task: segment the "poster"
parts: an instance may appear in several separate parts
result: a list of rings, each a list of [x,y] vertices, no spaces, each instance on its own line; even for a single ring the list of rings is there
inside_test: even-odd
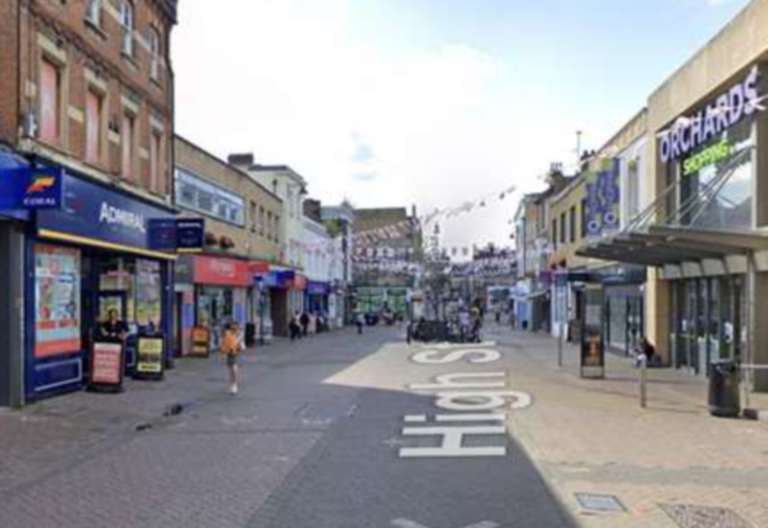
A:
[[[194,327],[192,330],[192,346],[191,355],[198,357],[208,357],[210,353],[210,333],[207,327]]]
[[[79,351],[81,347],[80,330],[80,299],[81,295],[80,256],[80,250],[44,244],[35,244],[35,339],[34,354],[38,359],[69,352]]]
[[[122,343],[110,342],[97,342],[93,344],[91,364],[91,383],[102,385],[118,385],[122,382],[123,359]]]
[[[139,337],[138,342],[138,356],[136,370],[140,373],[161,374],[163,370],[163,338]]]
[[[136,321],[141,325],[147,325],[150,321],[159,327],[161,311],[161,286],[160,267],[158,262],[146,260],[137,259],[136,264]]]

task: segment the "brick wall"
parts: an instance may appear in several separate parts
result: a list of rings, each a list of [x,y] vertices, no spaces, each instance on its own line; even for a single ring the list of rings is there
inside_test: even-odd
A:
[[[20,138],[19,148],[40,153],[100,180],[115,183],[129,190],[168,201],[172,191],[173,81],[167,46],[169,32],[175,22],[175,13],[164,10],[162,1],[134,0],[133,54],[129,56],[122,51],[124,30],[118,19],[121,0],[103,0],[98,23],[94,24],[86,20],[86,0],[29,0],[21,3],[22,17],[19,27],[22,43],[20,52],[21,78],[16,84],[23,94],[18,114],[32,112],[40,118],[40,64],[43,58],[55,60],[62,77],[61,126],[61,140],[51,145],[37,138]],[[89,90],[99,93],[102,103],[100,154],[98,161],[85,161],[86,137],[86,96]],[[131,114],[135,121],[133,168],[130,175],[122,173],[122,128],[124,114]],[[151,27],[160,35],[159,74],[155,80],[150,74],[151,54],[148,48],[148,37]],[[150,186],[150,142],[154,132],[162,138],[159,152],[157,185]],[[7,2],[1,2],[0,14],[7,9]]]
[[[16,131],[18,124],[18,97],[19,83],[17,73],[18,49],[18,0],[3,0],[0,5],[0,141],[15,145]]]

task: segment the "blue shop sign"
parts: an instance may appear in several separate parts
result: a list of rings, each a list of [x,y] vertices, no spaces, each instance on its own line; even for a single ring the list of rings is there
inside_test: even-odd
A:
[[[266,275],[265,275],[263,284],[267,287],[280,288],[288,288],[291,284],[295,276],[295,272],[292,270],[272,270]]]
[[[177,230],[175,218],[166,218],[164,219],[150,219],[148,222],[148,246],[152,249],[157,250],[172,251],[176,251],[177,235]]]
[[[42,168],[25,167],[0,170],[0,209],[7,210],[57,208],[61,205],[62,197],[62,185],[63,173],[61,169],[55,168]]]
[[[185,251],[202,250],[204,246],[204,236],[205,226],[204,219],[200,218],[184,218],[176,220],[176,246],[178,250]]]
[[[37,229],[57,232],[140,248],[148,248],[148,219],[173,218],[172,212],[132,198],[124,194],[100,185],[86,181],[65,173],[63,181],[62,207],[58,209],[48,209],[37,211]]]
[[[309,295],[327,295],[330,291],[330,287],[329,283],[325,282],[317,281],[308,281],[306,290]]]

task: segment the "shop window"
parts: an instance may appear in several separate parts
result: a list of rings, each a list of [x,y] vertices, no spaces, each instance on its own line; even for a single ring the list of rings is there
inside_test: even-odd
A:
[[[79,250],[44,244],[35,244],[35,335],[34,356],[39,358],[47,357],[69,352],[79,351],[81,347],[81,312],[80,308],[81,292],[81,270]]]
[[[61,70],[51,62],[45,59],[41,62],[40,81],[40,119],[41,123],[40,134],[41,139],[50,143],[58,143],[60,136],[61,112],[62,101],[61,100]]]
[[[85,122],[86,121],[86,149],[85,156],[87,162],[94,163],[101,162],[102,138],[103,133],[102,126],[103,100],[101,95],[89,89],[86,95]]]

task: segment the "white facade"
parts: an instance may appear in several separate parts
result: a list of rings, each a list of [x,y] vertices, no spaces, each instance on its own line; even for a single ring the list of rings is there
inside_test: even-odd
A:
[[[325,227],[321,224],[305,216],[301,219],[303,224],[301,245],[302,251],[301,261],[303,262],[304,273],[308,279],[314,281],[331,282],[331,273],[332,257],[334,250],[333,240],[329,235]]]
[[[642,136],[619,154],[620,166],[619,184],[620,188],[620,222],[622,230],[648,205],[644,199],[646,182],[644,182],[647,168],[646,152],[647,148],[647,138]]]

